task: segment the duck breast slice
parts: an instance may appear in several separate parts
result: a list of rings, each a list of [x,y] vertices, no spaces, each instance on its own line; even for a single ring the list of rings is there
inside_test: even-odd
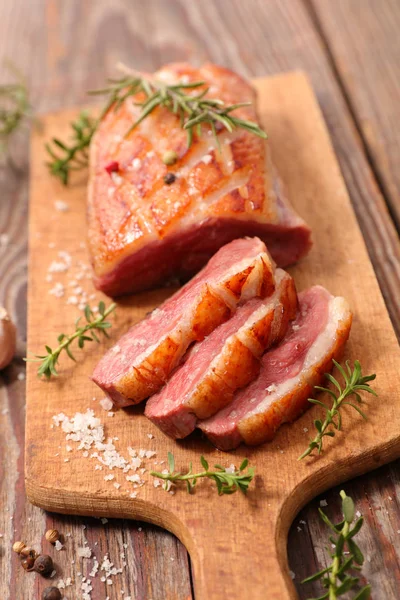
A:
[[[339,360],[350,332],[352,317],[348,304],[344,298],[331,296],[325,289],[319,286],[315,286],[299,294],[299,309],[298,316],[289,326],[287,334],[278,346],[266,352],[263,356],[259,375],[251,384],[236,393],[231,403],[212,417],[201,422],[199,426],[216,447],[223,450],[235,449],[241,442],[251,445],[257,445],[271,439],[282,423],[293,421],[309,406],[308,399],[312,394],[314,386],[320,384],[326,372],[331,369],[332,359]]]

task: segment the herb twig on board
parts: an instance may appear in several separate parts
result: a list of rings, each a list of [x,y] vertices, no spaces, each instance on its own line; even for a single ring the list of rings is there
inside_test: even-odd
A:
[[[88,150],[93,134],[97,127],[98,121],[90,116],[86,111],[81,111],[77,120],[71,123],[72,135],[69,142],[64,142],[57,138],[53,138],[51,143],[47,143],[45,146],[51,160],[47,162],[51,174],[59,178],[64,185],[68,185],[70,172],[85,169],[88,165]]]
[[[199,457],[204,470],[197,473],[192,472],[192,463],[190,463],[188,473],[175,472],[175,461],[173,455],[169,451],[168,456],[168,463],[169,469],[166,473],[151,471],[151,475],[165,481],[164,489],[169,490],[171,485],[180,482],[186,482],[187,490],[190,494],[193,492],[198,478],[209,478],[215,482],[219,495],[227,494],[231,494],[239,490],[243,493],[246,493],[251,482],[254,476],[254,468],[249,467],[245,473],[245,470],[248,465],[248,458],[243,461],[238,470],[231,471],[226,469],[220,465],[214,465],[215,470],[211,470],[207,461],[203,456]]]
[[[116,309],[116,304],[112,303],[107,309],[102,301],[98,305],[99,316],[95,316],[89,305],[85,306],[84,313],[86,324],[80,326],[81,316],[75,321],[75,331],[69,335],[62,333],[57,337],[59,345],[53,349],[47,345],[45,347],[47,354],[43,355],[37,355],[33,358],[25,358],[26,361],[33,362],[41,362],[37,372],[39,377],[44,375],[46,378],[50,379],[52,375],[58,375],[56,368],[60,354],[65,351],[69,358],[75,361],[76,360],[70,349],[71,343],[77,340],[79,349],[83,349],[85,342],[89,342],[93,341],[100,342],[95,332],[101,332],[108,337],[107,330],[113,325],[105,319]]]
[[[16,79],[15,83],[4,84],[0,85],[0,155],[5,153],[12,135],[22,124],[25,119],[32,116],[32,107],[30,106],[28,89],[23,76],[11,63],[8,63],[9,70],[13,72]]]
[[[324,375],[333,385],[336,390],[325,388],[316,385],[314,389],[325,392],[333,399],[332,406],[328,406],[320,400],[314,399],[308,399],[309,402],[323,407],[326,412],[326,416],[324,421],[318,419],[314,421],[317,432],[316,436],[311,440],[307,449],[299,458],[300,460],[311,454],[315,448],[320,455],[323,447],[323,437],[334,437],[335,433],[334,429],[340,431],[342,426],[342,420],[340,409],[344,406],[349,406],[356,410],[365,420],[367,417],[357,404],[346,400],[350,396],[354,396],[356,401],[360,404],[363,402],[359,393],[363,391],[377,396],[376,392],[369,386],[369,382],[376,378],[375,374],[364,376],[362,374],[360,362],[356,359],[353,370],[350,366],[349,361],[346,361],[344,369],[338,362],[333,360],[334,364],[339,371],[343,378],[344,384],[340,384],[335,377],[328,373]]]
[[[364,561],[364,557],[360,549],[354,540],[354,536],[359,532],[363,524],[363,519],[361,515],[354,523],[355,515],[355,507],[352,499],[341,490],[343,521],[334,525],[323,511],[318,509],[323,522],[336,534],[329,537],[329,541],[335,550],[331,554],[332,562],[328,567],[303,580],[302,584],[319,580],[326,592],[315,600],[335,600],[355,588],[359,582],[359,577],[355,576],[354,571],[360,571]],[[356,593],[352,600],[369,600],[371,592],[371,585],[366,585]]]
[[[86,113],[82,113],[76,122],[70,123],[74,133],[71,142],[67,143],[55,138],[46,147],[51,159],[48,163],[51,174],[59,178],[64,184],[68,184],[70,171],[82,169],[87,166],[88,149],[93,135],[101,120],[111,108],[116,112],[129,97],[137,96],[135,103],[141,110],[139,116],[126,131],[126,136],[158,107],[162,107],[179,116],[181,126],[187,133],[188,147],[192,143],[194,132],[201,137],[203,125],[209,125],[218,144],[217,128],[223,128],[230,132],[238,128],[244,129],[255,135],[264,138],[268,137],[257,123],[237,117],[233,113],[236,109],[252,104],[248,102],[227,105],[221,99],[207,97],[209,89],[204,81],[169,84],[142,75],[136,72],[128,72],[121,79],[107,79],[108,85],[102,89],[89,91],[89,95],[106,95],[106,101],[98,119],[93,119]]]

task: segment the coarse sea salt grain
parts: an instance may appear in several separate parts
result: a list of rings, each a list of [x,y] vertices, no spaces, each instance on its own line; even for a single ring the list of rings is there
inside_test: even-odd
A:
[[[92,552],[90,548],[86,546],[82,547],[78,547],[77,549],[77,553],[78,557],[90,559],[92,554]]]
[[[5,233],[1,233],[0,236],[0,248],[6,248],[9,244],[9,239],[10,241],[9,235]]]
[[[55,296],[56,298],[60,298],[64,296],[65,290],[65,289],[64,285],[60,282],[56,282],[53,287],[49,290],[48,294]]]
[[[67,212],[69,209],[69,204],[62,200],[55,200],[54,205],[55,209],[58,211],[63,212]]]
[[[62,543],[58,540],[56,540],[55,545],[55,549],[58,551],[62,550],[63,546],[64,547]]]
[[[110,411],[110,410],[113,406],[113,402],[107,397],[105,397],[99,402],[101,407],[106,411]]]
[[[324,499],[320,501],[320,507],[324,507],[328,506],[328,504],[326,500]]]

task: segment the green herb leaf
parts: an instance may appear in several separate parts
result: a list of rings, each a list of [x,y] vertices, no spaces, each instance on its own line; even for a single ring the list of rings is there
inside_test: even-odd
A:
[[[333,400],[331,408],[319,400],[313,399],[307,399],[311,403],[321,406],[326,412],[325,420],[317,419],[314,422],[317,433],[314,439],[310,440],[308,448],[303,452],[299,458],[301,460],[312,453],[316,449],[319,455],[322,451],[323,447],[323,437],[335,437],[335,432],[328,428],[333,428],[340,431],[342,423],[342,417],[339,411],[342,406],[349,406],[356,410],[365,420],[367,418],[363,411],[353,403],[344,400],[353,394],[359,403],[361,402],[360,391],[366,392],[376,396],[376,392],[369,386],[368,382],[375,379],[375,374],[364,376],[363,377],[360,362],[356,360],[352,370],[347,360],[344,368],[334,360],[332,361],[344,379],[344,383],[343,387],[332,374],[326,373],[325,376],[337,389],[337,394],[332,390],[319,386],[315,386],[315,390],[329,394]]]
[[[336,533],[338,537],[330,536],[329,540],[334,547],[334,551],[331,555],[332,561],[328,567],[304,579],[301,583],[306,583],[320,580],[322,587],[328,591],[319,598],[329,598],[329,600],[335,600],[344,594],[354,589],[359,584],[359,577],[353,574],[359,571],[364,560],[363,554],[352,538],[360,531],[363,521],[361,516],[352,527],[355,511],[354,503],[351,498],[346,495],[344,491],[341,491],[343,519],[340,523],[333,524],[323,512],[319,510],[321,517],[328,527]],[[370,598],[371,588],[368,584],[354,596],[353,600],[366,600]]]
[[[266,140],[267,136],[257,123],[237,118],[232,112],[250,103],[226,105],[221,100],[208,97],[204,81],[168,85],[163,82],[134,73],[118,79],[108,79],[109,85],[101,89],[87,92],[91,95],[105,95],[107,98],[99,119],[93,119],[83,110],[76,122],[71,123],[72,135],[69,143],[54,138],[50,144],[46,144],[46,149],[51,159],[48,164],[51,174],[59,178],[63,184],[68,184],[71,171],[83,169],[88,165],[88,150],[91,140],[101,121],[109,110],[118,111],[123,103],[130,97],[134,99],[134,104],[141,107],[141,113],[135,122],[130,126],[125,135],[126,137],[146,118],[160,106],[179,116],[181,127],[188,132],[188,147],[192,142],[195,132],[199,137],[203,132],[203,127],[208,126],[213,134],[219,148],[219,143],[216,125],[230,132],[239,128],[244,129]],[[197,94],[195,90],[201,87],[205,88]]]
[[[168,484],[170,483],[185,482],[188,492],[192,493],[197,480],[201,478],[208,478],[214,481],[219,495],[232,494],[238,490],[245,494],[254,476],[254,469],[249,467],[245,473],[244,470],[249,462],[245,459],[242,463],[240,469],[233,472],[234,473],[226,472],[225,468],[219,465],[215,465],[216,471],[209,471],[209,465],[203,455],[200,459],[204,471],[197,473],[192,473],[192,464],[189,465],[189,469],[187,473],[175,472],[175,463],[173,455],[169,451],[168,456],[169,473],[163,473],[151,471],[151,475],[165,481],[164,489],[169,489]]]
[[[53,376],[59,375],[56,369],[61,352],[65,351],[68,356],[71,360],[76,361],[70,349],[70,345],[74,340],[78,340],[78,346],[81,350],[86,342],[99,341],[94,331],[96,330],[101,331],[105,334],[104,329],[112,326],[112,324],[104,320],[116,309],[116,304],[112,303],[107,309],[100,310],[100,305],[105,303],[100,303],[98,308],[99,310],[99,316],[95,318],[89,306],[86,306],[84,311],[87,322],[85,326],[79,327],[80,318],[76,320],[74,333],[67,335],[63,333],[58,336],[59,346],[53,350],[49,345],[44,346],[48,354],[44,355],[36,355],[32,358],[25,358],[24,360],[30,362],[40,361],[41,363],[37,371],[38,376],[44,376],[49,379]],[[90,335],[86,334],[90,331]]]

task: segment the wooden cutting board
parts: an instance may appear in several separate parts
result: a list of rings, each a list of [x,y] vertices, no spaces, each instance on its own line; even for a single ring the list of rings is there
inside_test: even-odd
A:
[[[77,352],[78,363],[62,359],[59,378],[46,383],[35,376],[36,364],[28,363],[26,447],[26,490],[31,502],[48,510],[65,513],[143,519],[171,530],[187,546],[193,565],[196,600],[248,599],[285,600],[296,596],[287,565],[286,544],[288,528],[299,509],[321,491],[400,456],[400,358],[398,345],[316,100],[306,78],[299,72],[256,81],[261,119],[270,137],[274,160],[288,188],[288,194],[294,206],[313,228],[314,247],[307,258],[291,269],[299,290],[314,284],[324,284],[333,294],[346,296],[354,312],[354,323],[346,357],[360,360],[366,373],[376,372],[378,399],[368,398],[366,423],[353,411],[344,410],[344,431],[333,440],[328,439],[323,456],[298,462],[297,457],[306,448],[314,420],[322,412],[315,406],[294,424],[282,427],[273,442],[254,449],[242,447],[228,455],[216,450],[198,436],[175,444],[144,418],[140,408],[117,412],[110,418],[93,398],[102,399],[102,394],[89,379],[92,369],[112,341],[170,294],[171,288],[130,297],[119,302],[111,341]],[[85,241],[85,177],[66,189],[48,175],[43,142],[56,135],[65,140],[69,133],[69,123],[78,111],[65,111],[43,117],[43,130],[33,135],[30,217],[29,319],[29,353],[37,353],[46,344],[55,344],[58,333],[69,332],[80,311],[66,300],[73,293],[68,284],[88,263]],[[104,424],[107,436],[119,438],[113,442],[120,453],[127,456],[127,447],[156,451],[156,457],[144,460],[146,482],[132,500],[133,484],[125,479],[127,474],[114,470],[114,481],[103,480],[108,471],[95,469],[96,459],[85,458],[71,441],[72,451],[67,452],[65,437],[60,428],[51,428],[52,416],[63,411],[68,417],[85,410],[92,407]],[[194,495],[188,495],[184,487],[172,495],[154,486],[148,470],[166,467],[152,464],[166,459],[168,450],[174,452],[177,468],[186,469],[191,460],[197,469],[201,452],[212,462],[238,465],[246,455],[258,473],[247,497],[238,494],[219,498],[210,482],[200,482]],[[67,272],[54,274],[52,283],[45,281],[49,266],[60,250],[71,254],[71,265]],[[78,283],[92,296],[92,306],[102,298],[87,276]],[[59,299],[48,293],[57,281],[66,285],[65,295]],[[67,212],[54,209],[56,199],[68,203]]]

